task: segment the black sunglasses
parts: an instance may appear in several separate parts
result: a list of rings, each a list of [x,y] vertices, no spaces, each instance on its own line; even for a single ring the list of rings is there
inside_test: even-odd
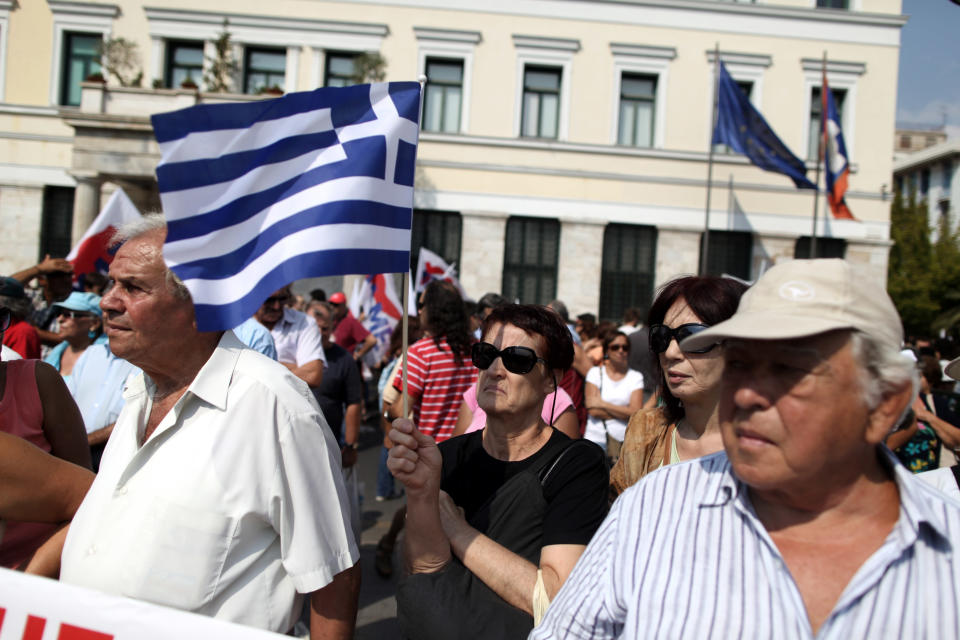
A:
[[[471,356],[474,366],[481,370],[487,370],[499,356],[502,360],[503,366],[509,371],[516,374],[527,374],[534,368],[537,362],[547,362],[538,356],[533,350],[527,347],[519,346],[513,346],[500,350],[491,344],[483,342],[473,344]]]
[[[9,327],[11,323],[12,315],[11,310],[4,308],[0,308],[0,332],[6,331]]]
[[[72,310],[61,308],[57,312],[57,317],[67,317],[73,319],[79,319],[92,317],[93,314]]]
[[[685,338],[703,331],[709,328],[709,325],[698,323],[686,323],[675,328],[671,328],[661,324],[652,325],[650,329],[649,338],[649,345],[654,354],[659,354],[665,352],[668,348],[671,341],[676,339],[679,346]],[[706,347],[698,349],[681,349],[687,353],[706,353],[713,349],[717,343],[714,343]]]

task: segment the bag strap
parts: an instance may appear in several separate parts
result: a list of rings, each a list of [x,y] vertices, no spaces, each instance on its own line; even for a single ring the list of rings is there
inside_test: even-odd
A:
[[[595,446],[592,442],[582,439],[572,440],[572,441],[557,454],[551,462],[540,470],[539,476],[541,487],[544,487],[548,479],[553,471],[564,457],[573,449],[579,445],[584,446],[584,445]]]

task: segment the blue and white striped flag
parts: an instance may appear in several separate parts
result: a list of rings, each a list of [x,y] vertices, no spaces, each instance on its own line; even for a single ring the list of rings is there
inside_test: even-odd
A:
[[[396,273],[408,270],[420,93],[419,83],[405,82],[318,89],[254,103],[201,105],[151,117],[162,158],[156,174],[169,232],[163,250],[166,264],[183,280],[193,298],[200,331],[225,330],[249,318],[272,292],[299,278],[346,274]]]

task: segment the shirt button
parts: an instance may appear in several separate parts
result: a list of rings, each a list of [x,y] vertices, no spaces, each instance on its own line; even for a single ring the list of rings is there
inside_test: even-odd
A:
[[[116,495],[121,496],[122,496],[126,495],[128,490],[127,490],[126,486],[122,486],[116,490]]]
[[[91,556],[95,554],[97,550],[95,545],[92,545],[87,551],[87,556]]]

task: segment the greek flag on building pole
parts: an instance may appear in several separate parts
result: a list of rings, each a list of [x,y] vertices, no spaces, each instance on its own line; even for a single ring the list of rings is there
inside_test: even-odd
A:
[[[166,264],[181,278],[193,297],[199,330],[212,331],[232,328],[251,316],[270,293],[297,279],[329,275],[395,273],[408,270],[420,93],[420,85],[414,81],[319,89],[257,102],[201,105],[151,117],[162,157],[156,173],[169,232],[163,250]]]

